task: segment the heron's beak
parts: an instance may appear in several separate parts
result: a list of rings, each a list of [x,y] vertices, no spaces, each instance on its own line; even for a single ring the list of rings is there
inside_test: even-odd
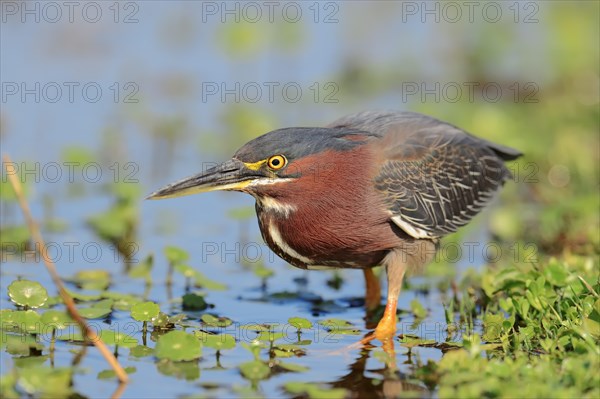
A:
[[[225,190],[230,190],[241,191],[254,180],[266,176],[259,171],[249,168],[245,163],[236,159],[232,159],[217,166],[211,168],[202,173],[198,174],[168,185],[149,195],[146,199],[159,199],[172,198],[210,191]]]

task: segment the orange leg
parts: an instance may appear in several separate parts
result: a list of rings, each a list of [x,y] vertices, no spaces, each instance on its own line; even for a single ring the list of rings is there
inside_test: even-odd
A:
[[[365,306],[367,311],[371,311],[377,308],[381,301],[381,288],[379,280],[375,275],[372,268],[366,268],[368,269],[363,269],[366,285]]]
[[[382,341],[389,338],[393,337],[396,331],[397,318],[396,314],[397,308],[397,298],[393,298],[387,302],[385,309],[384,314],[382,318],[379,322],[375,330],[374,334],[376,338]]]
[[[395,334],[396,330],[397,319],[396,315],[398,298],[406,270],[406,262],[402,260],[402,256],[392,252],[386,259],[386,270],[388,286],[386,307],[383,316],[375,330],[374,336],[381,341],[393,338]]]

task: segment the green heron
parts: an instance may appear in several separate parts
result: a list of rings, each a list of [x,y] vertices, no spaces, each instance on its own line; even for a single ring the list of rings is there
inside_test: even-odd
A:
[[[270,248],[279,256],[296,267],[310,269],[325,267],[363,269],[366,280],[366,307],[372,309],[378,306],[381,298],[379,283],[372,271],[374,266],[385,266],[387,277],[387,302],[383,316],[376,328],[374,336],[382,340],[391,338],[396,330],[397,302],[405,272],[424,267],[434,256],[440,239],[468,222],[491,200],[498,189],[511,175],[503,162],[518,158],[522,154],[511,148],[478,138],[452,125],[421,114],[409,112],[363,112],[342,118],[324,127],[296,127],[274,130],[248,142],[229,160],[204,172],[169,185],[150,195],[149,199],[159,199],[217,190],[230,190],[248,193],[256,198],[256,211],[262,236]]]

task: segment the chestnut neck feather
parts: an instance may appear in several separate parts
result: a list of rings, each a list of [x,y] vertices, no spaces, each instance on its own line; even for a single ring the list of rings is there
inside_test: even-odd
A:
[[[365,144],[341,153],[328,150],[316,155],[311,155],[293,162],[287,167],[293,173],[297,173],[301,176],[286,183],[261,186],[257,195],[257,212],[262,234],[268,244],[276,253],[295,266],[306,267],[305,262],[293,259],[280,248],[270,235],[269,225],[277,226],[278,238],[303,257],[312,260],[314,265],[363,268],[377,265],[389,250],[397,246],[399,239],[390,223],[381,198],[374,188],[373,179],[377,172],[375,168],[365,168],[364,165],[375,165],[373,146]],[[260,197],[270,199],[295,210],[286,214],[261,205]]]

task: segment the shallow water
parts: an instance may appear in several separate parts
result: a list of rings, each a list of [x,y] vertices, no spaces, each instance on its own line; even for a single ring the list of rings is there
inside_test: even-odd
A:
[[[200,171],[216,161],[227,159],[243,142],[269,129],[291,125],[321,125],[351,111],[373,108],[408,108],[418,97],[398,101],[392,89],[360,101],[343,89],[342,76],[351,76],[353,59],[368,56],[374,65],[390,62],[396,65],[418,63],[430,76],[445,77],[425,49],[441,28],[422,24],[417,18],[397,24],[399,6],[384,2],[377,3],[374,14],[363,21],[368,2],[336,3],[327,11],[336,10],[337,23],[315,23],[309,18],[290,26],[292,40],[281,34],[282,25],[263,23],[246,25],[247,47],[229,49],[223,41],[232,25],[213,18],[201,23],[195,18],[202,3],[186,2],[131,2],[137,23],[113,23],[109,3],[101,3],[105,18],[94,24],[84,20],[51,22],[10,18],[2,26],[2,80],[36,92],[11,95],[2,102],[2,151],[10,154],[19,168],[21,180],[29,186],[29,201],[62,277],[68,277],[83,269],[105,269],[112,275],[110,291],[143,295],[169,314],[182,313],[180,299],[185,292],[185,279],[177,274],[170,289],[165,283],[168,266],[162,250],[172,244],[190,252],[189,264],[211,279],[228,285],[226,291],[203,290],[210,312],[233,319],[234,326],[225,331],[237,337],[237,348],[223,352],[217,362],[214,350],[205,348],[201,361],[182,366],[191,377],[167,375],[179,372],[158,366],[154,357],[133,358],[127,348],[119,348],[119,361],[137,369],[122,394],[126,397],[166,397],[186,395],[217,397],[247,394],[247,386],[267,397],[288,396],[281,386],[288,381],[322,382],[327,387],[344,387],[361,397],[367,394],[393,396],[404,390],[418,391],[423,396],[436,395],[412,376],[415,367],[440,358],[443,352],[437,348],[415,347],[410,351],[396,342],[395,360],[386,359],[381,348],[347,348],[368,333],[362,301],[364,286],[361,271],[340,271],[340,288],[331,288],[332,271],[307,272],[288,266],[264,245],[254,216],[242,218],[231,217],[231,212],[250,213],[254,199],[241,194],[215,193],[165,201],[143,201],[139,195],[135,258],[140,261],[150,254],[155,254],[151,289],[145,293],[144,281],[127,278],[123,257],[91,230],[84,220],[110,207],[115,199],[107,187],[116,182],[140,186],[140,194],[148,193],[164,184]],[[253,334],[238,327],[249,323],[272,324],[289,333],[280,341],[295,344],[297,335],[285,325],[289,317],[303,317],[313,322],[313,328],[301,334],[308,341],[305,353],[284,360],[308,367],[308,371],[275,373],[261,381],[247,381],[237,367],[253,357],[240,343],[253,341]],[[399,332],[438,342],[460,339],[460,334],[447,338],[443,304],[448,304],[450,292],[435,288],[449,275],[414,277],[400,299]],[[0,308],[14,308],[6,294],[7,287],[16,277],[39,281],[55,296],[51,281],[39,260],[20,255],[2,259]],[[108,368],[96,350],[90,347],[78,365],[73,389],[89,397],[108,397],[117,388],[114,381],[97,379],[97,372]],[[304,95],[297,103],[279,92],[271,102],[266,93],[256,104],[245,97],[207,95],[207,85],[264,87],[268,82],[301,86]],[[137,341],[142,342],[141,324],[130,319],[129,312],[114,310],[108,320],[91,320],[95,327],[130,333]],[[88,149],[97,164],[71,173],[63,152],[72,147]],[[358,335],[334,334],[316,323],[329,317],[351,321]],[[56,367],[70,365],[79,346],[58,341],[52,362]],[[20,224],[23,220],[15,204],[2,201],[2,225]],[[67,82],[101,88],[102,96],[95,102],[77,89],[71,102]],[[486,242],[484,215],[461,241]],[[459,273],[484,263],[480,251],[477,256],[448,264]],[[399,44],[377,39],[377,46],[364,45],[364,54],[356,54],[357,46],[379,37],[413,37]],[[429,311],[426,318],[415,323],[410,304],[415,297]],[[253,271],[257,262],[267,265],[275,274],[264,282]],[[0,363],[5,371],[12,367],[13,357],[3,350]],[[187,312],[192,328],[200,328],[200,312]],[[466,24],[453,27],[462,38],[469,36]],[[55,83],[62,89],[62,96],[53,103]],[[364,32],[365,22],[381,21],[370,24],[375,32]],[[269,359],[269,349],[262,349],[260,359]],[[305,15],[312,15],[307,3],[302,4]],[[65,229],[51,228],[58,221]],[[524,26],[522,35],[534,27]]]

